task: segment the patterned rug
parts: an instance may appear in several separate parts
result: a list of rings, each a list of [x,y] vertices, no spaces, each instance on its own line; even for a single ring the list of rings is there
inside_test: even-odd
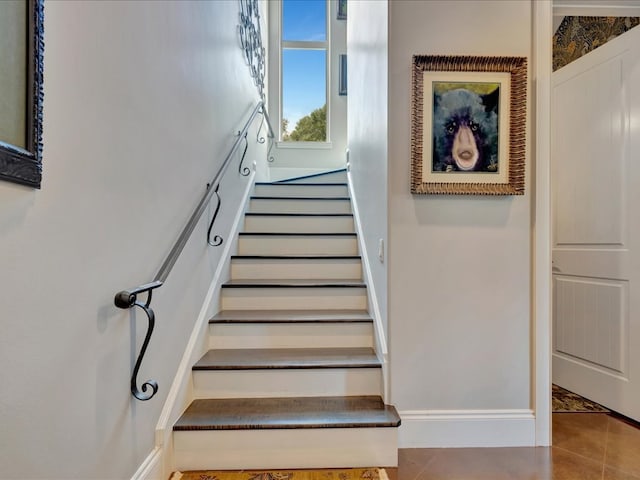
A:
[[[169,480],[389,480],[384,469],[372,468],[364,469],[337,469],[315,470],[295,470],[251,471],[200,471],[174,472]]]
[[[608,413],[611,411],[592,401],[586,399],[574,393],[564,389],[556,385],[552,385],[552,411],[555,413]]]

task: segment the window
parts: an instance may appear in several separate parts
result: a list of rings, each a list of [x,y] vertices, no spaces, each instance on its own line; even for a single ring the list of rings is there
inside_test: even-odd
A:
[[[326,0],[282,0],[280,49],[281,53],[281,77],[280,140],[290,142],[328,142],[327,116],[327,100],[329,36],[327,30],[327,14],[328,4]]]

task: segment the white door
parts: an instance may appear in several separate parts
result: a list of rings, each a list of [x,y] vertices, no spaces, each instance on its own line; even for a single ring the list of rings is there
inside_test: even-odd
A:
[[[632,418],[640,419],[640,26],[553,73],[552,142],[554,239],[553,250],[554,319],[553,366],[553,382]]]

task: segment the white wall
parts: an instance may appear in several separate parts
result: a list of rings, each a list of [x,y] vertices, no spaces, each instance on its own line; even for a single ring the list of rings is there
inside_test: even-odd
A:
[[[157,315],[156,329],[140,373],[140,382],[153,378],[161,385],[157,396],[145,403],[134,400],[129,391],[130,374],[146,328],[146,317],[113,307],[114,293],[151,280],[158,268],[258,98],[237,42],[238,3],[234,0],[210,2],[161,1],[153,2],[91,2],[59,1],[47,3],[45,25],[44,174],[41,191],[0,182],[0,303],[3,309],[0,342],[0,478],[98,478],[129,479],[154,447],[154,428],[221,252],[206,246],[202,221],[165,285],[155,292],[153,305]],[[226,236],[246,181],[231,167],[221,187],[223,205],[217,231]]]
[[[392,400],[403,416],[400,438],[401,446],[533,444],[533,417],[530,411],[531,363],[531,194],[530,173],[532,137],[528,129],[526,195],[517,197],[419,196],[410,194],[410,110],[411,98],[410,73],[413,54],[532,56],[532,2],[528,0],[464,1],[397,1],[390,2],[389,41],[389,322]]]
[[[387,90],[388,6],[387,1],[369,0],[349,3],[347,37],[349,70],[348,83],[348,140],[350,171],[353,187],[353,199],[357,205],[364,236],[367,258],[371,271],[373,287],[386,337],[387,321],[387,271],[386,262],[381,262],[378,257],[379,239],[387,245],[387,138],[388,122]]]

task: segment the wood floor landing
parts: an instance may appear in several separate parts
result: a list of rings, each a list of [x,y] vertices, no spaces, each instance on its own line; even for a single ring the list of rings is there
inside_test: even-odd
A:
[[[263,369],[296,369],[339,368],[380,368],[381,364],[372,348],[285,348],[283,349],[222,349],[210,350],[194,365],[193,370],[240,370]]]
[[[397,427],[400,423],[400,417],[393,406],[385,405],[379,396],[360,396],[358,397],[327,397],[285,398],[203,399],[194,401],[174,426],[174,431],[195,430],[225,430],[270,429],[324,428],[358,428]]]
[[[273,323],[311,323],[334,322],[356,322],[371,323],[372,319],[369,313],[365,310],[228,310],[220,312],[211,319],[209,323],[256,323],[260,322]]]

